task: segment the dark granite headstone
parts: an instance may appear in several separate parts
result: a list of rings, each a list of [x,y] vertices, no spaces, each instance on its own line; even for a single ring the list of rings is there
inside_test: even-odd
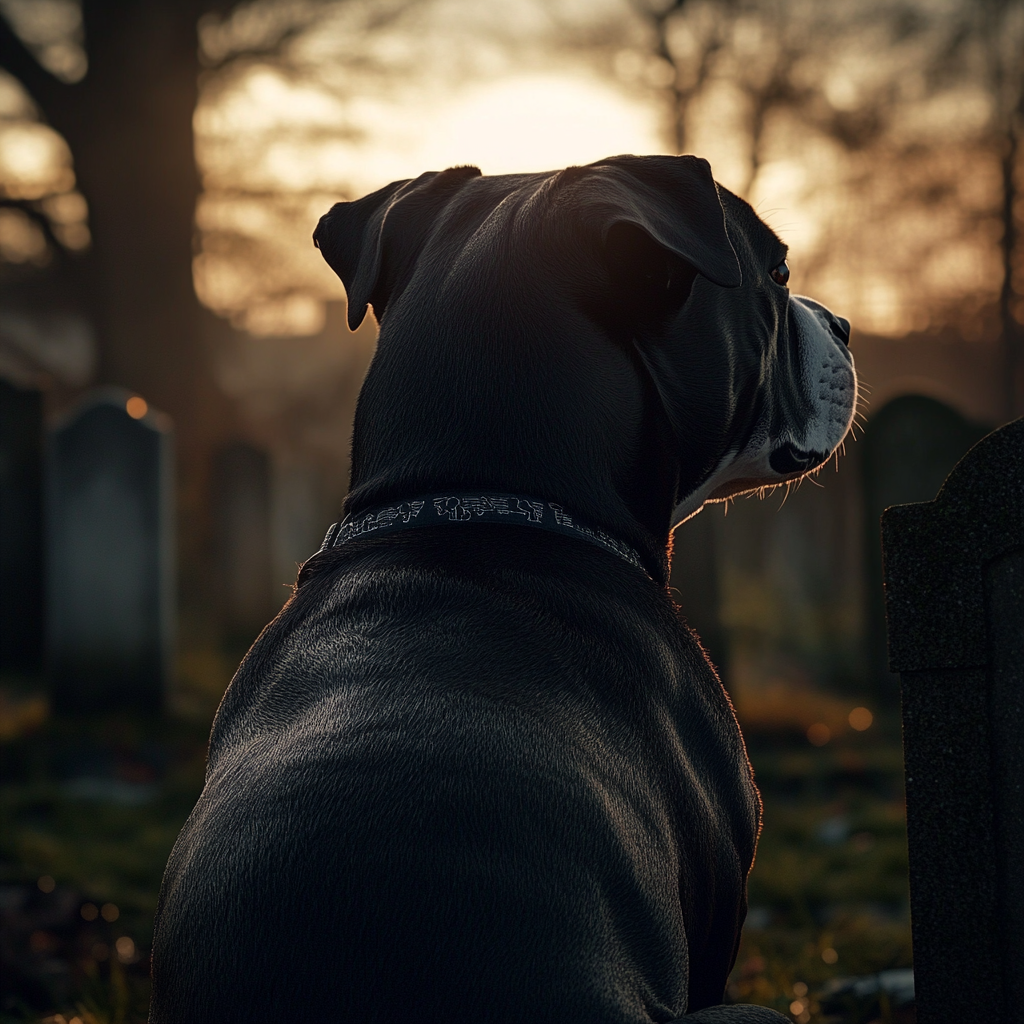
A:
[[[949,406],[923,395],[904,395],[891,401],[869,418],[862,441],[856,447],[862,455],[865,546],[866,644],[870,676],[880,703],[894,705],[898,697],[898,680],[887,670],[885,612],[883,601],[880,516],[890,506],[930,501],[961,457],[987,433],[988,429],[968,422]]]
[[[247,648],[278,609],[272,606],[271,495],[270,464],[267,454],[243,442],[236,442],[222,449],[216,457],[214,486],[219,578],[223,622],[228,640],[243,649]]]
[[[48,462],[48,660],[55,711],[66,713],[86,713],[128,708],[154,711],[160,709],[169,679],[173,637],[173,481],[171,435],[165,417],[146,411],[143,403],[116,389],[98,392],[52,433]]]
[[[988,435],[957,464],[933,502],[888,508],[882,518],[890,667],[900,673],[903,707],[912,921],[919,1024],[950,1024],[964,1020],[1009,1024],[1024,1020],[1024,418]]]
[[[43,605],[42,495],[43,413],[41,392],[22,390],[0,380],[0,672],[33,675],[42,670],[44,626]]]

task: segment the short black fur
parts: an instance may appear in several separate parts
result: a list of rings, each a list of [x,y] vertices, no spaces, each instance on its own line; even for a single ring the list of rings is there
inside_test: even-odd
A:
[[[770,346],[786,305],[767,276],[781,244],[741,201],[717,190],[706,163],[693,158],[621,157],[553,174],[486,178],[470,167],[428,174],[334,208],[318,225],[315,242],[346,284],[353,326],[371,303],[381,324],[378,350],[358,403],[348,512],[446,490],[494,489],[554,501],[640,551],[650,576],[596,546],[548,533],[484,524],[363,538],[315,556],[303,567],[294,597],[248,653],[226,694],[213,729],[206,786],[171,855],[161,894],[153,947],[153,1024],[310,1020],[372,1024],[652,1024],[685,1016],[695,1024],[782,1021],[769,1010],[718,1005],[737,949],[760,820],[759,800],[731,704],[695,636],[681,622],[668,594],[668,541],[673,509],[753,427],[775,355]]]

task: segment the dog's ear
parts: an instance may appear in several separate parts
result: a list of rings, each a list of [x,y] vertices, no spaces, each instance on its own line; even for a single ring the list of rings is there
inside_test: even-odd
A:
[[[742,280],[740,265],[727,233],[724,210],[707,161],[694,157],[636,157],[624,156],[563,172],[574,203],[597,238],[607,266],[611,290],[609,311],[633,322],[658,319],[686,301],[697,273],[723,287],[738,287]]]
[[[741,265],[727,233],[725,211],[708,162],[694,157],[623,157],[601,161],[580,170],[580,181],[571,201],[581,207],[591,244],[597,244],[608,278],[590,308],[626,343],[631,339],[646,367],[676,439],[680,478],[691,489],[710,473],[721,458],[716,431],[707,427],[722,420],[722,390],[716,383],[711,361],[724,351],[724,347],[664,343],[663,325],[686,303],[698,274],[721,287],[732,288],[742,285]]]
[[[458,167],[439,172],[428,172],[415,179],[395,182],[356,201],[337,204],[321,218],[313,235],[313,242],[344,284],[348,298],[348,323],[353,331],[360,325],[369,303],[380,320],[387,304],[406,284],[438,213],[467,180],[481,174],[477,167]]]
[[[601,217],[602,240],[607,245],[619,233],[640,230],[661,247],[692,265],[700,274],[720,286],[737,288],[742,282],[740,264],[727,234],[725,216],[718,190],[707,161],[693,156],[665,157],[639,157],[623,156],[590,165],[599,173],[587,182],[588,190]]]

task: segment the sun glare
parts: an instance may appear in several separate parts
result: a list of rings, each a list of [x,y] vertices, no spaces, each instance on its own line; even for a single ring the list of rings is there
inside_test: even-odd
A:
[[[315,333],[324,323],[323,301],[340,298],[338,282],[309,243],[310,228],[333,201],[363,195],[393,181],[460,164],[476,164],[486,174],[550,170],[622,153],[664,152],[657,111],[586,74],[533,74],[512,76],[457,90],[436,89],[427,94],[409,87],[390,93],[339,97],[313,83],[296,85],[268,67],[254,67],[202,97],[195,116],[196,150],[206,189],[196,213],[203,247],[194,264],[196,289],[203,302],[254,335]]]
[[[475,164],[487,175],[555,169],[622,153],[653,153],[665,151],[656,111],[589,77],[551,74],[516,77],[473,87],[443,100],[435,96],[428,105],[409,97],[400,105],[367,97],[348,106],[354,130],[347,139],[318,143],[317,151],[298,161],[286,146],[274,148],[265,156],[274,176],[288,187],[289,167],[296,186],[328,185],[332,179],[356,195],[381,187],[388,182],[455,165]]]
[[[597,82],[580,78],[536,76],[508,80],[483,87],[435,112],[417,155],[425,167],[442,167],[457,163],[475,163],[486,173],[495,174],[556,169],[573,164],[582,164],[620,153],[656,153],[664,150],[654,110],[630,101],[627,97]]]

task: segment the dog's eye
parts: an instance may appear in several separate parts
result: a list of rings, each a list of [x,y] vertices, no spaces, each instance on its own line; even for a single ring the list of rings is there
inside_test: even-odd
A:
[[[787,286],[790,276],[790,269],[787,262],[783,261],[777,266],[771,270],[770,275],[773,280],[780,285]]]

